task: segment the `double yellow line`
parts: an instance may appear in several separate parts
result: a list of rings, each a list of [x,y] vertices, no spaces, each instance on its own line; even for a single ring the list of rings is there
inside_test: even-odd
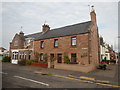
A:
[[[66,79],[77,80],[77,81],[87,82],[87,83],[97,84],[97,85],[108,86],[108,87],[116,87],[116,88],[119,88],[120,86],[117,86],[117,85],[111,85],[111,84],[103,84],[103,83],[99,83],[99,82],[87,81],[88,78],[89,80],[94,80],[94,78],[84,77],[84,76],[82,76],[80,77],[81,79],[77,79],[77,78],[71,78],[72,77],[62,76],[62,75],[49,74],[50,73],[38,72],[38,71],[35,71],[34,73],[39,73],[39,74],[47,74],[47,75],[51,75],[51,76],[60,77],[60,78],[66,78]],[[97,81],[103,82],[101,80],[96,80]],[[86,80],[80,80],[84,78],[85,79],[86,78]],[[109,81],[106,81],[106,82],[109,82]],[[104,81],[103,81],[104,82]]]

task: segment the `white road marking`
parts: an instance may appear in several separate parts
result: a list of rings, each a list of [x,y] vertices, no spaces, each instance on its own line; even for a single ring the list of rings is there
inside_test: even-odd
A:
[[[0,73],[1,74],[7,74],[9,73],[1,72]]]
[[[30,79],[19,76],[15,76],[13,77],[19,78],[25,80],[31,81],[35,83],[41,84],[47,86],[48,86],[50,85],[42,82],[41,82]]]

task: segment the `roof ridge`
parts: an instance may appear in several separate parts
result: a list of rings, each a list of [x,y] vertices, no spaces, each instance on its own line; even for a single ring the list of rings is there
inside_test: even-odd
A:
[[[25,35],[25,36],[37,34],[41,33],[43,32],[36,32],[38,33],[29,34]]]
[[[90,25],[91,21],[87,21],[85,22],[79,23],[65,26],[58,28],[51,29],[47,32],[46,33],[40,32],[35,33],[26,35],[23,37],[27,38],[30,37],[34,37],[36,41],[37,40],[42,39],[55,37],[64,36],[72,35],[75,34],[73,35],[77,34],[75,35],[82,33],[80,34],[85,33],[89,32],[88,31],[88,26]]]
[[[78,23],[70,25],[67,25],[62,27],[51,29],[50,30],[50,31],[62,28],[73,26],[86,23],[90,22],[92,21],[85,21],[87,22]]]
[[[74,24],[61,27],[52,29],[49,30],[51,31],[61,28],[68,27],[80,24],[82,24],[87,23],[92,21],[85,21],[87,22],[83,22]],[[43,32],[36,32],[38,33],[29,34],[25,35],[25,36],[37,34],[42,33]]]

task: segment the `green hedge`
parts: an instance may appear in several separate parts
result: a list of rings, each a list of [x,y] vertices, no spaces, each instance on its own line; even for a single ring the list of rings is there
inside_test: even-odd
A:
[[[116,61],[114,60],[110,60],[111,63],[116,63]]]
[[[102,62],[110,62],[110,60],[102,60]]]
[[[27,60],[27,64],[30,65],[34,62],[31,60]]]
[[[68,56],[64,56],[64,63],[69,64],[70,62],[70,60]]]
[[[11,57],[7,56],[4,56],[2,60],[2,62],[10,62],[11,61]]]

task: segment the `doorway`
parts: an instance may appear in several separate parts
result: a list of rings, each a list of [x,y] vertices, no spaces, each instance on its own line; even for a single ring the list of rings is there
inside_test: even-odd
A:
[[[50,68],[54,68],[54,54],[50,54]]]
[[[62,54],[58,54],[57,57],[57,61],[58,63],[62,63]]]

